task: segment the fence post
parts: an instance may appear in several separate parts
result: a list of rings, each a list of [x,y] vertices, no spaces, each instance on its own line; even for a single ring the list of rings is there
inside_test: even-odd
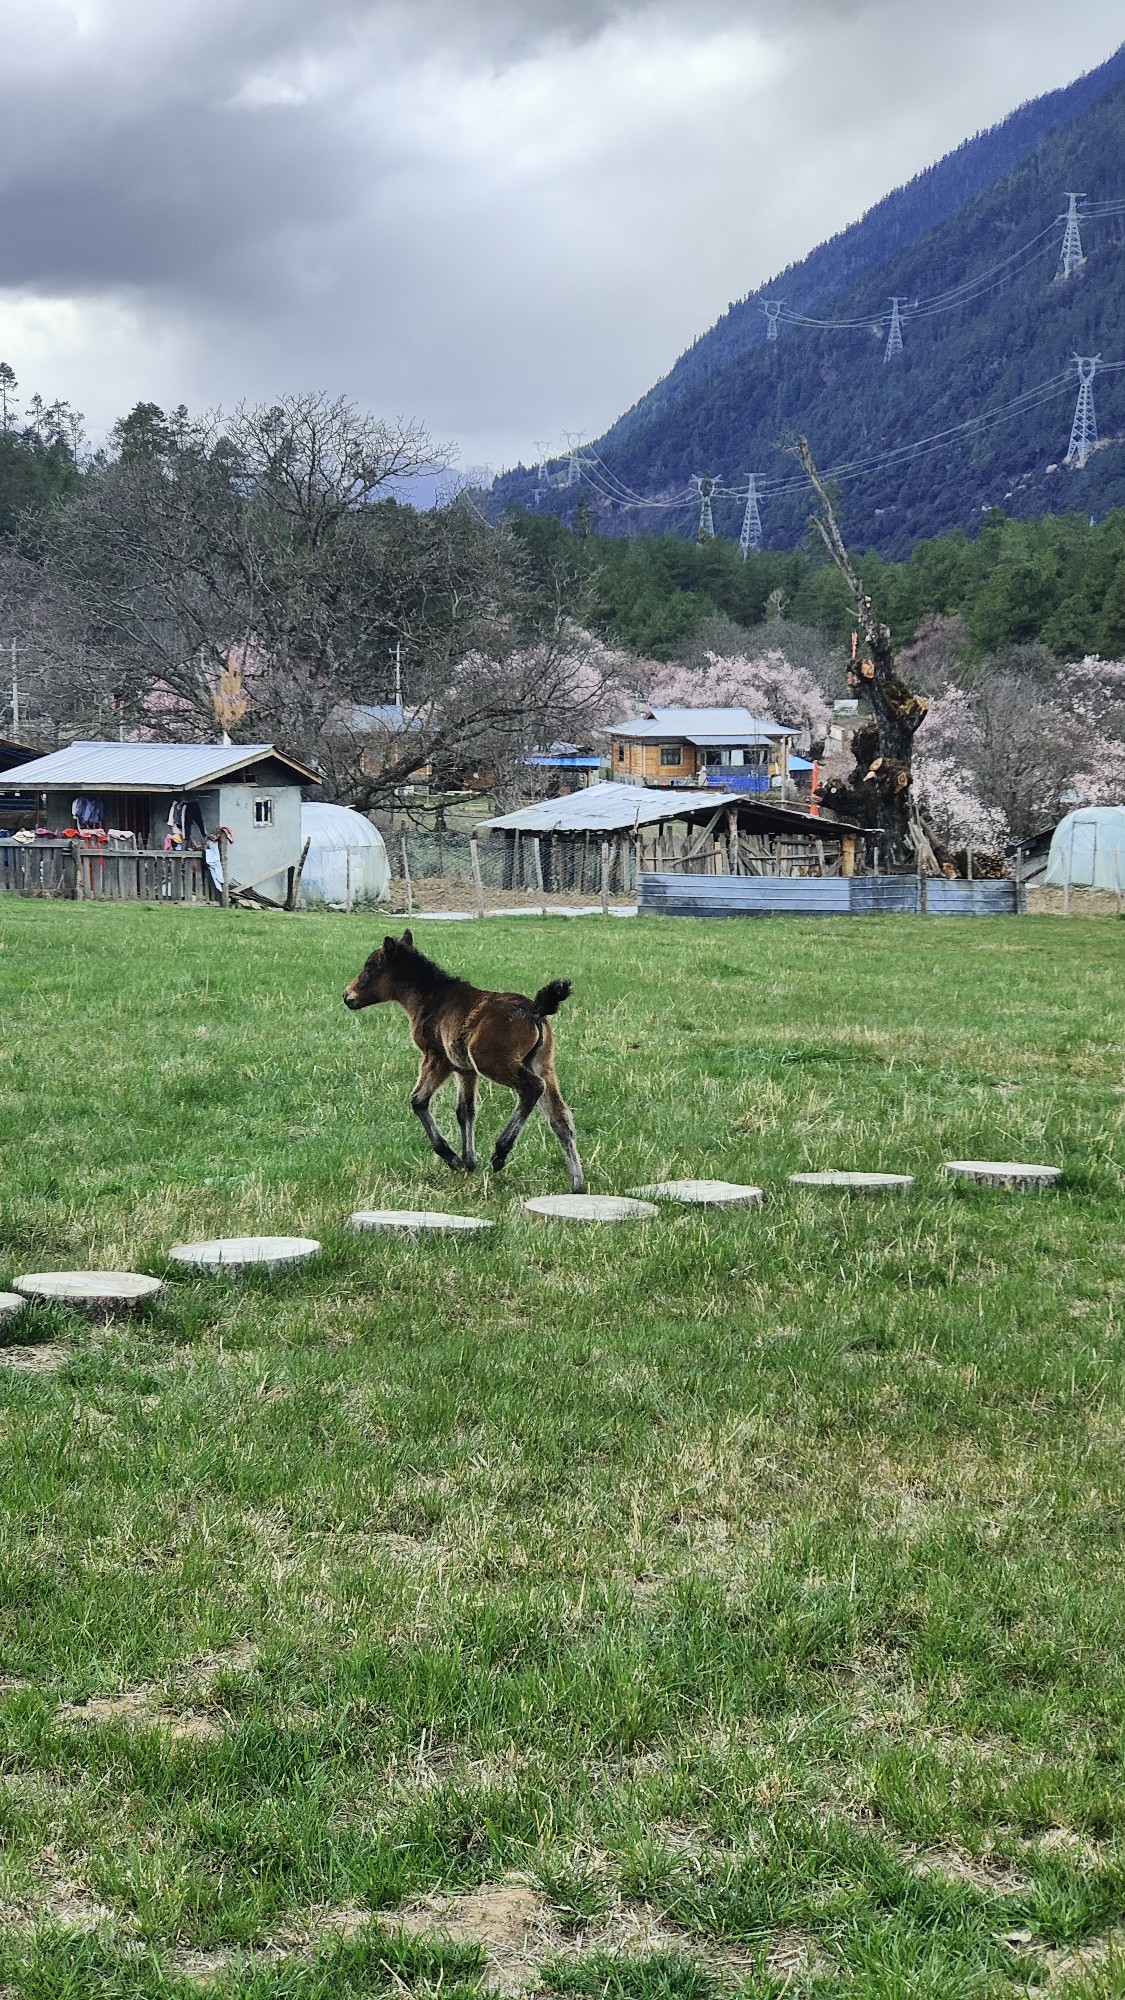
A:
[[[475,832],[470,835],[470,856],[475,890],[476,906],[476,913],[479,918],[483,918],[485,912],[483,887],[480,864],[477,836]]]
[[[603,914],[608,915],[609,911],[609,845],[604,840],[601,844],[601,900]]]
[[[539,837],[534,835],[531,842],[535,880],[541,898],[544,894],[544,877],[541,844]]]
[[[228,861],[229,851],[229,839],[224,831],[220,830],[217,837],[222,883],[220,895],[221,908],[230,908],[230,886]]]
[[[413,899],[412,882],[409,865],[406,834],[404,830],[401,836],[401,848],[406,897],[406,912],[409,916],[413,911]]]
[[[1070,892],[1074,834],[1075,829],[1072,823],[1070,843],[1066,851],[1066,864],[1063,891],[1063,915],[1069,915]]]

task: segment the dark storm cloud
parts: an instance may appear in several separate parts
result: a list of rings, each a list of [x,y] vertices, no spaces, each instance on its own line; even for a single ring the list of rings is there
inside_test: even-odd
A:
[[[197,403],[315,382],[390,410],[409,410],[466,439],[470,454],[507,455],[570,424],[593,432],[633,399],[715,313],[980,124],[1108,55],[1121,31],[1114,0],[1075,0],[1065,15],[1049,0],[946,0],[940,11],[907,0],[320,0],[14,0],[5,16],[5,117],[0,129],[0,341],[23,379],[40,368],[102,423],[139,395]]]

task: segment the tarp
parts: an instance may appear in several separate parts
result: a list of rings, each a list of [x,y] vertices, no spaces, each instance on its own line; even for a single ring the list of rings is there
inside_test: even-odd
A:
[[[305,803],[301,810],[302,845],[307,838],[310,844],[302,875],[301,894],[304,902],[344,908],[359,902],[375,902],[386,896],[391,876],[383,837],[362,815],[346,807],[328,803]]]
[[[1080,808],[1065,816],[1052,835],[1045,881],[1050,886],[1106,890],[1125,896],[1125,806]]]

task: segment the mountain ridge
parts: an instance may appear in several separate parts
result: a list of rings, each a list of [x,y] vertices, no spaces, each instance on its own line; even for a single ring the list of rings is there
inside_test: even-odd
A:
[[[734,482],[751,469],[776,496],[762,501],[766,546],[794,546],[805,531],[807,506],[785,455],[797,430],[806,430],[823,466],[898,452],[900,463],[850,478],[845,492],[850,534],[889,555],[903,555],[918,539],[971,523],[992,505],[1031,515],[1077,505],[1095,514],[1125,503],[1125,452],[1098,453],[1075,481],[1055,470],[1065,453],[1073,401],[1063,376],[1075,351],[1125,361],[1125,302],[1120,281],[1125,215],[1092,221],[1084,228],[1085,266],[1065,284],[1054,283],[1066,187],[1087,188],[1090,202],[1125,199],[1125,45],[1098,69],[1018,110],[876,204],[866,216],[729,310],[595,444],[613,479],[592,476],[582,504],[601,532],[632,533],[657,525],[692,533],[691,508],[656,516],[605,497],[612,480],[650,498],[683,488],[694,472]],[[905,315],[905,350],[888,366],[882,360],[887,299],[956,289],[1008,259],[1008,268],[978,297]],[[573,521],[582,493],[520,467],[494,483],[490,509],[532,504]],[[987,411],[1024,396],[1029,407],[1011,422],[951,441],[910,496],[897,471],[919,466],[912,454],[917,439],[976,422]],[[762,299],[785,294],[790,309],[852,322],[845,328],[783,325],[777,342],[766,342]],[[1125,379],[1107,376],[1098,386],[1106,414],[1103,433],[1125,425]],[[716,501],[716,527],[737,534],[740,510],[729,498]],[[1053,381],[1056,408],[1036,406],[1040,385]],[[1023,264],[1018,253],[1037,236],[1040,242]]]

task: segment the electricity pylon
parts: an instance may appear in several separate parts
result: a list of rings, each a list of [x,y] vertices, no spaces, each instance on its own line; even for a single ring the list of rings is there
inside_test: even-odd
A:
[[[714,538],[715,534],[712,510],[712,496],[716,482],[713,477],[705,475],[693,475],[693,482],[697,487],[700,498],[700,516],[697,539],[701,541]]]
[[[739,544],[743,561],[747,559],[751,548],[757,550],[761,549],[763,536],[756,484],[756,476],[751,472],[748,476],[748,488]]]
[[[900,313],[900,294],[891,298],[891,317],[884,357],[885,364],[903,351],[902,327]]]
[[[769,300],[764,303],[764,310],[767,321],[767,341],[773,342],[779,338],[779,322],[783,304],[783,300]]]
[[[1064,463],[1083,469],[1098,440],[1097,427],[1092,384],[1101,356],[1086,357],[1075,355],[1079,376],[1079,391],[1068,450]]]
[[[1077,208],[1078,201],[1084,198],[1084,192],[1067,192],[1068,209],[1059,266],[1057,275],[1065,280],[1086,261],[1082,249]]]

